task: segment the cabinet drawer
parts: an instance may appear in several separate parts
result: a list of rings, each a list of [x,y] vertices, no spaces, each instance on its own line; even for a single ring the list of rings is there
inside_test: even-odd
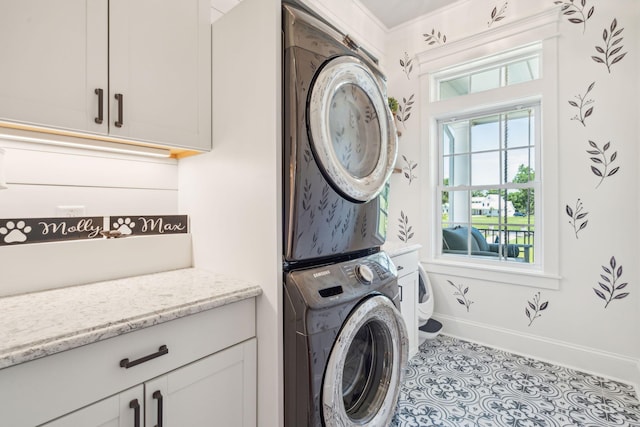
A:
[[[412,251],[407,253],[391,257],[392,260],[398,271],[398,277],[402,277],[415,271],[418,269],[418,264],[419,260],[417,251]]]
[[[242,301],[133,332],[22,364],[0,370],[0,410],[4,424],[14,427],[26,426],[31,427],[121,391],[213,353],[255,336],[255,298]],[[127,368],[120,366],[121,360],[127,358],[132,362],[155,354],[163,344],[169,352]]]

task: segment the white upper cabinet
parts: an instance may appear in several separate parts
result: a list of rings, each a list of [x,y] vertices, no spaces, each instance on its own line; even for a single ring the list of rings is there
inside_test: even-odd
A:
[[[0,0],[0,120],[47,126],[71,130],[107,134],[107,119],[101,125],[95,122],[98,112],[98,96],[94,90],[101,88],[106,92],[108,88],[108,1],[67,0]],[[102,102],[106,107],[106,97]]]
[[[111,0],[109,8],[110,23],[109,40],[110,116],[109,133],[115,136],[150,141],[162,141],[172,146],[184,146],[210,150],[211,142],[211,47],[210,2],[200,0],[175,0],[159,2],[155,0]],[[122,95],[122,110],[115,95]],[[121,116],[122,126],[117,125]]]
[[[105,136],[172,147],[202,150],[211,149],[211,43],[210,6],[208,0],[167,0],[160,2],[149,0],[0,0],[0,56],[2,60],[0,84],[0,120],[10,122]]]

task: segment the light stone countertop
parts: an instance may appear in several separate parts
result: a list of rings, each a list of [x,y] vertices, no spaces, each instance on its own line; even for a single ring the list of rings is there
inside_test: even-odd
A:
[[[262,292],[259,286],[243,281],[192,268],[183,269],[26,294],[0,298],[0,369],[102,340],[256,296]]]

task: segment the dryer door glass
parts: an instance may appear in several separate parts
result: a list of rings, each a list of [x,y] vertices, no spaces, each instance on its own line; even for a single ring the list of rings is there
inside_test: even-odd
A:
[[[354,426],[378,426],[389,425],[395,409],[401,381],[401,375],[407,360],[407,343],[406,328],[399,312],[386,296],[375,296],[360,303],[347,319],[344,324],[329,357],[324,378],[322,399],[323,417],[326,427],[349,425]]]
[[[329,109],[329,120],[328,124],[332,147],[338,161],[353,177],[361,179],[367,177],[375,170],[383,148],[380,133],[380,127],[378,118],[370,98],[360,87],[352,83],[348,83],[339,87],[333,95]]]
[[[343,56],[328,61],[316,75],[310,94],[307,106],[307,121],[312,150],[325,177],[333,186],[335,191],[353,202],[368,202],[379,194],[393,170],[397,151],[397,138],[395,126],[384,95],[378,81],[366,65],[355,57]]]

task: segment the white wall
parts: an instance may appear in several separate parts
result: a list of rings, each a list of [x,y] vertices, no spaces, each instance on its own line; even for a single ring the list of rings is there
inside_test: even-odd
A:
[[[213,23],[213,150],[209,153],[181,160],[179,165],[180,177],[179,189],[180,211],[191,216],[195,266],[249,280],[261,286],[264,294],[257,298],[258,382],[258,418],[260,426],[282,426],[282,297],[281,136],[281,79],[280,0],[244,0]]]
[[[432,275],[436,300],[436,316],[442,320],[447,333],[639,384],[640,339],[636,327],[640,324],[639,259],[638,195],[639,191],[638,163],[639,71],[638,57],[640,33],[636,24],[640,19],[640,3],[632,0],[589,0],[586,9],[594,5],[594,13],[584,26],[568,22],[569,15],[561,17],[559,45],[559,141],[546,141],[559,145],[559,209],[561,281],[559,291],[455,277],[446,274]],[[401,214],[406,215],[416,234],[408,243],[427,243],[430,239],[423,221],[425,214],[419,201],[432,172],[431,161],[426,152],[427,134],[419,119],[426,101],[420,99],[419,69],[415,55],[438,46],[428,44],[424,35],[434,30],[451,41],[488,30],[492,8],[502,6],[507,1],[463,0],[437,14],[427,16],[390,32],[386,45],[390,94],[401,101],[414,95],[416,99],[410,119],[401,125],[400,156],[398,166],[408,173],[412,164],[418,164],[410,181],[403,173],[392,176],[390,238],[398,239]],[[597,297],[593,289],[599,287],[600,275],[612,256],[624,267],[621,283],[628,282],[629,297],[614,301],[605,309],[603,300]],[[604,45],[602,35],[605,28],[609,29],[614,17],[619,21],[617,29],[624,28],[622,47],[628,54],[607,72],[607,68],[591,59],[597,53],[595,45]],[[611,141],[610,154],[619,151],[615,164],[621,169],[596,189],[598,179],[590,170],[589,139],[601,146]],[[532,2],[525,0],[508,1],[504,19],[490,25],[495,27],[553,6],[552,2]],[[584,126],[572,118],[577,110],[567,102],[586,91],[590,83],[595,81],[596,85],[589,95],[594,101],[594,110]],[[574,206],[579,197],[583,203],[590,222],[577,238],[565,212],[565,205]],[[524,309],[538,291],[542,300],[549,302],[547,310],[530,325]],[[474,302],[469,311],[458,303],[447,280],[470,287],[469,295]],[[415,64],[408,76],[399,60],[406,61],[404,52]]]
[[[98,216],[140,214],[176,214],[178,210],[178,161],[174,159],[151,158],[129,155],[60,147],[50,145],[21,142],[0,138],[0,147],[6,151],[4,164],[8,189],[0,191],[0,219],[28,217],[57,217],[56,206],[64,205],[84,206],[86,216]]]
[[[4,227],[6,221],[11,219],[56,217],[61,216],[56,210],[56,206],[84,206],[83,216],[142,215],[170,215],[178,213],[178,164],[176,159],[158,159],[41,144],[20,142],[0,137],[0,147],[6,151],[4,165],[8,189],[0,190],[0,227]],[[113,240],[95,239],[79,241],[0,246],[0,296],[11,295],[159,271],[191,266],[191,243],[188,235],[175,236],[150,236]]]

